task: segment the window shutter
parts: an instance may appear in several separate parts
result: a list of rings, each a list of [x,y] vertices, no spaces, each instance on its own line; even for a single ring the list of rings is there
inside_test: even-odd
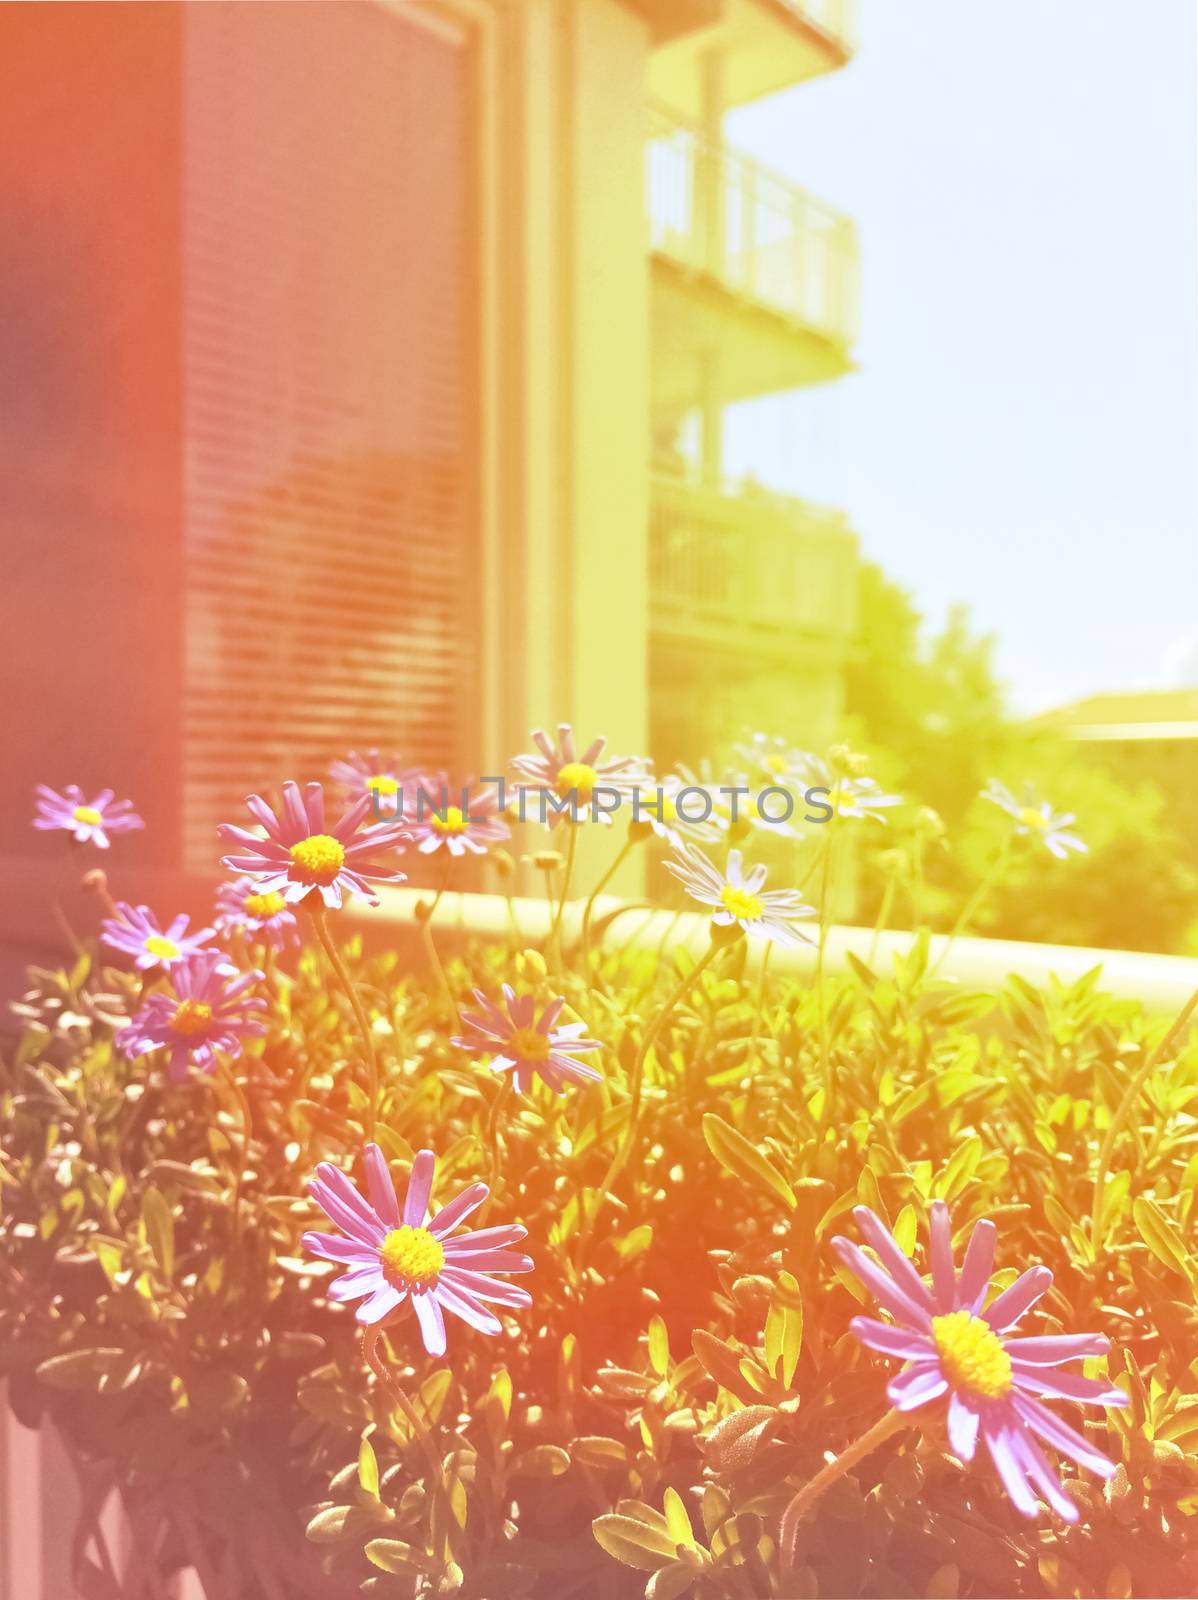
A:
[[[210,5],[184,7],[183,194],[184,509],[185,525],[184,855],[190,870],[212,871],[218,821],[239,817],[246,792],[326,776],[329,761],[349,748],[397,748],[407,762],[457,771],[476,736],[471,717],[477,572],[471,478],[473,260],[469,46],[369,3]]]

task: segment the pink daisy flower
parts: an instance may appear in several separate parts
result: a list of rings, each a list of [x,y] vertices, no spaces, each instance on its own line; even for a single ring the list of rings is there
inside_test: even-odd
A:
[[[265,1010],[266,1000],[245,993],[264,974],[255,970],[229,979],[230,968],[221,952],[201,950],[170,970],[173,993],[159,992],[150,995],[129,1026],[115,1037],[117,1046],[133,1059],[159,1049],[168,1050],[167,1069],[173,1083],[185,1082],[191,1063],[208,1073],[215,1069],[217,1050],[233,1057],[240,1056],[243,1039],[265,1033],[265,1025],[250,1013]]]
[[[1106,1479],[1115,1474],[1115,1464],[1041,1402],[1043,1397],[1104,1406],[1125,1406],[1128,1397],[1112,1384],[1054,1370],[1071,1361],[1107,1354],[1110,1341],[1098,1334],[1009,1338],[1010,1332],[1053,1283],[1053,1273],[1044,1266],[1030,1267],[987,1306],[997,1230],[989,1219],[976,1223],[959,1274],[954,1266],[949,1208],[937,1200],[930,1210],[930,1285],[915,1269],[891,1233],[871,1209],[859,1207],[853,1212],[861,1232],[879,1258],[880,1266],[846,1238],[831,1240],[839,1259],[867,1287],[894,1323],[858,1316],[849,1323],[854,1335],[870,1348],[909,1363],[889,1384],[887,1394],[898,1411],[911,1411],[947,1396],[947,1428],[952,1451],[964,1462],[972,1461],[980,1437],[1015,1508],[1028,1518],[1039,1515],[1038,1495],[1066,1521],[1075,1522],[1079,1513],[1062,1488],[1038,1440]]]
[[[448,789],[443,785],[434,790],[422,786],[409,807],[406,834],[422,854],[431,854],[444,847],[454,856],[460,857],[467,853],[484,856],[491,845],[511,836],[509,827],[497,814],[497,801],[494,795],[471,796],[467,809],[448,802]],[[468,787],[459,798],[465,799],[469,792]]]
[[[603,804],[610,803],[610,796],[604,796],[592,811],[596,790],[615,790],[625,800],[634,790],[646,787],[651,782],[648,764],[635,758],[625,757],[599,761],[607,741],[602,737],[595,739],[581,755],[577,755],[571,724],[561,723],[556,744],[543,730],[533,730],[531,737],[538,748],[540,755],[524,754],[513,758],[512,768],[531,781],[529,788],[532,793],[554,797],[557,803],[573,802],[563,810],[557,810],[544,799],[545,819],[551,828],[566,820],[581,821],[589,817],[610,825],[613,817]],[[525,816],[537,814],[526,810]]]
[[[377,749],[370,749],[363,754],[353,751],[348,752],[346,758],[335,761],[330,765],[330,777],[342,787],[344,798],[350,802],[355,802],[364,796],[375,804],[375,814],[385,820],[393,816],[422,776],[418,768],[405,769],[398,755],[385,756]]]
[[[495,1226],[451,1237],[460,1224],[489,1196],[488,1186],[476,1181],[428,1219],[428,1207],[437,1158],[431,1150],[420,1150],[413,1163],[402,1209],[384,1157],[377,1144],[367,1144],[364,1154],[368,1200],[337,1167],[321,1162],[308,1187],[312,1197],[345,1236],[305,1232],[301,1244],[313,1253],[349,1269],[327,1286],[327,1297],[338,1302],[360,1301],[355,1315],[359,1324],[391,1324],[406,1302],[410,1301],[428,1354],[441,1357],[446,1349],[445,1311],[452,1313],[483,1334],[499,1334],[502,1324],[484,1301],[515,1308],[531,1305],[531,1296],[522,1288],[495,1280],[490,1273],[521,1273],[533,1270],[531,1258],[510,1248],[526,1237],[526,1230],[518,1224]]]
[[[745,871],[740,850],[729,850],[726,869],[722,873],[698,847],[682,841],[676,846],[674,858],[664,861],[665,868],[681,882],[689,895],[700,903],[712,908],[711,922],[717,926],[730,926],[735,923],[748,935],[783,944],[795,944],[806,938],[791,924],[815,916],[814,908],[806,904],[797,890],[764,890],[768,869],[760,864]]]
[[[32,825],[39,830],[62,830],[71,832],[76,843],[94,843],[98,848],[109,849],[111,836],[143,828],[146,824],[133,810],[131,800],[114,801],[113,789],[103,789],[89,804],[77,785],[68,784],[63,795],[42,784],[36,788],[38,810]]]
[[[245,804],[267,837],[226,823],[219,826],[220,837],[238,846],[238,852],[222,858],[222,864],[232,871],[250,876],[263,896],[277,891],[289,904],[303,901],[309,894],[318,893],[327,907],[339,909],[346,894],[360,894],[372,904],[378,903],[367,880],[392,883],[405,881],[404,873],[390,873],[370,859],[381,850],[392,848],[406,838],[403,826],[377,825],[358,832],[372,802],[363,794],[330,831],[326,831],[323,789],[319,783],[308,783],[302,799],[298,785],[290,779],[282,785],[282,804],[279,816],[259,795],[248,796]]]
[[[214,937],[214,928],[204,928],[188,935],[189,917],[185,914],[178,915],[164,931],[151,911],[145,905],[134,907],[121,901],[117,906],[118,917],[104,919],[101,928],[101,936],[104,943],[133,957],[138,970],[147,970],[158,965],[168,969],[195,954]]]
[[[517,997],[510,984],[501,986],[506,1008],[502,1010],[479,989],[473,991],[482,1013],[463,1013],[462,1021],[474,1031],[474,1036],[453,1038],[454,1045],[473,1054],[493,1054],[490,1069],[495,1072],[512,1071],[517,1091],[524,1094],[538,1075],[555,1093],[561,1094],[569,1083],[601,1080],[601,1072],[572,1058],[577,1053],[602,1049],[602,1042],[584,1037],[585,1024],[581,1022],[555,1026],[566,1000],[555,998],[537,1019],[533,996]]]
[[[295,913],[289,908],[283,895],[277,891],[262,893],[253,879],[244,876],[224,883],[218,890],[216,900],[216,929],[225,934],[236,932],[247,938],[260,939],[276,949],[299,942],[299,930]]]
[[[1023,805],[999,780],[991,778],[980,797],[1000,807],[1016,824],[1014,831],[1016,835],[1040,839],[1049,852],[1059,859],[1066,859],[1070,851],[1088,854],[1088,846],[1070,829],[1077,818],[1071,813],[1057,813],[1048,800],[1038,801],[1030,785],[1026,786]]]

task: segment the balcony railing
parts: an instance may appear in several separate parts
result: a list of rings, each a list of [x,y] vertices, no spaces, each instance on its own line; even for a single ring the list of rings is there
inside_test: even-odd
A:
[[[706,275],[742,298],[784,315],[844,349],[856,338],[858,317],[858,242],[853,222],[753,159],[705,135],[670,112],[657,107],[652,111],[647,160],[647,192],[652,250],[695,273]]]
[[[713,485],[660,473],[654,476],[650,549],[650,597],[653,622],[659,630],[734,645],[754,643],[784,649],[809,643],[840,644],[852,634],[855,617],[857,544],[843,514],[751,485]]]

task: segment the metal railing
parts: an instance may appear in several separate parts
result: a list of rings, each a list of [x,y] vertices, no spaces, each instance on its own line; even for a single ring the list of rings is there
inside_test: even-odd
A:
[[[701,636],[745,642],[754,635],[843,639],[852,633],[855,615],[857,543],[843,514],[749,484],[708,484],[659,472],[654,475],[650,535],[650,599],[654,623]]]
[[[845,349],[855,341],[858,323],[858,243],[854,222],[754,159],[715,139],[661,107],[651,109],[647,158],[647,194],[651,249],[695,272],[709,275],[739,296],[781,313]]]

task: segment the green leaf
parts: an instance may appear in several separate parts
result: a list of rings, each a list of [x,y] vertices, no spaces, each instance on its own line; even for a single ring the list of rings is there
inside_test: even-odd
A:
[[[669,1343],[667,1326],[660,1315],[655,1315],[651,1320],[648,1331],[648,1346],[651,1365],[659,1377],[665,1377],[669,1367]]]
[[[670,1534],[676,1544],[692,1546],[696,1543],[692,1524],[684,1503],[676,1489],[671,1486],[666,1488],[663,1501],[663,1506]]]
[[[52,1387],[70,1390],[86,1389],[99,1390],[107,1377],[127,1361],[127,1353],[123,1349],[110,1347],[97,1347],[71,1351],[50,1358],[42,1362],[36,1370],[39,1379]]]
[[[627,1459],[626,1446],[620,1441],[606,1436],[584,1436],[572,1440],[569,1447],[574,1458],[585,1465],[601,1468],[624,1465]]]
[[[793,1211],[797,1200],[790,1186],[769,1160],[742,1135],[716,1114],[709,1112],[703,1116],[702,1126],[705,1139],[711,1152],[726,1170],[757,1188],[771,1192]]]
[[[364,1548],[364,1554],[373,1565],[388,1573],[405,1573],[415,1571],[432,1571],[436,1565],[428,1556],[401,1540],[381,1538],[368,1541]]]
[[[802,1296],[798,1283],[792,1274],[784,1270],[779,1275],[769,1306],[764,1333],[764,1348],[767,1367],[771,1375],[789,1389],[792,1383],[801,1350],[804,1320]]]
[[[1193,1286],[1195,1282],[1195,1274],[1180,1232],[1157,1204],[1145,1196],[1135,1198],[1132,1207],[1134,1220],[1142,1238],[1154,1255]]]
[[[161,1192],[153,1186],[144,1192],[141,1207],[141,1217],[147,1243],[160,1270],[168,1280],[173,1276],[174,1264],[174,1224],[170,1207]]]
[[[379,1499],[379,1472],[376,1454],[369,1438],[363,1437],[360,1444],[358,1462],[358,1474],[360,1486],[365,1493],[373,1499]]]
[[[620,1562],[643,1571],[652,1572],[675,1559],[675,1541],[648,1524],[632,1516],[610,1513],[597,1518],[591,1523],[595,1539],[606,1552]]]
[[[512,1464],[512,1473],[525,1475],[540,1479],[558,1478],[569,1470],[571,1463],[569,1452],[559,1446],[551,1444],[540,1444],[523,1453]]]
[[[646,1600],[676,1600],[692,1588],[701,1575],[699,1570],[682,1562],[677,1562],[658,1569],[648,1581],[645,1590]]]

